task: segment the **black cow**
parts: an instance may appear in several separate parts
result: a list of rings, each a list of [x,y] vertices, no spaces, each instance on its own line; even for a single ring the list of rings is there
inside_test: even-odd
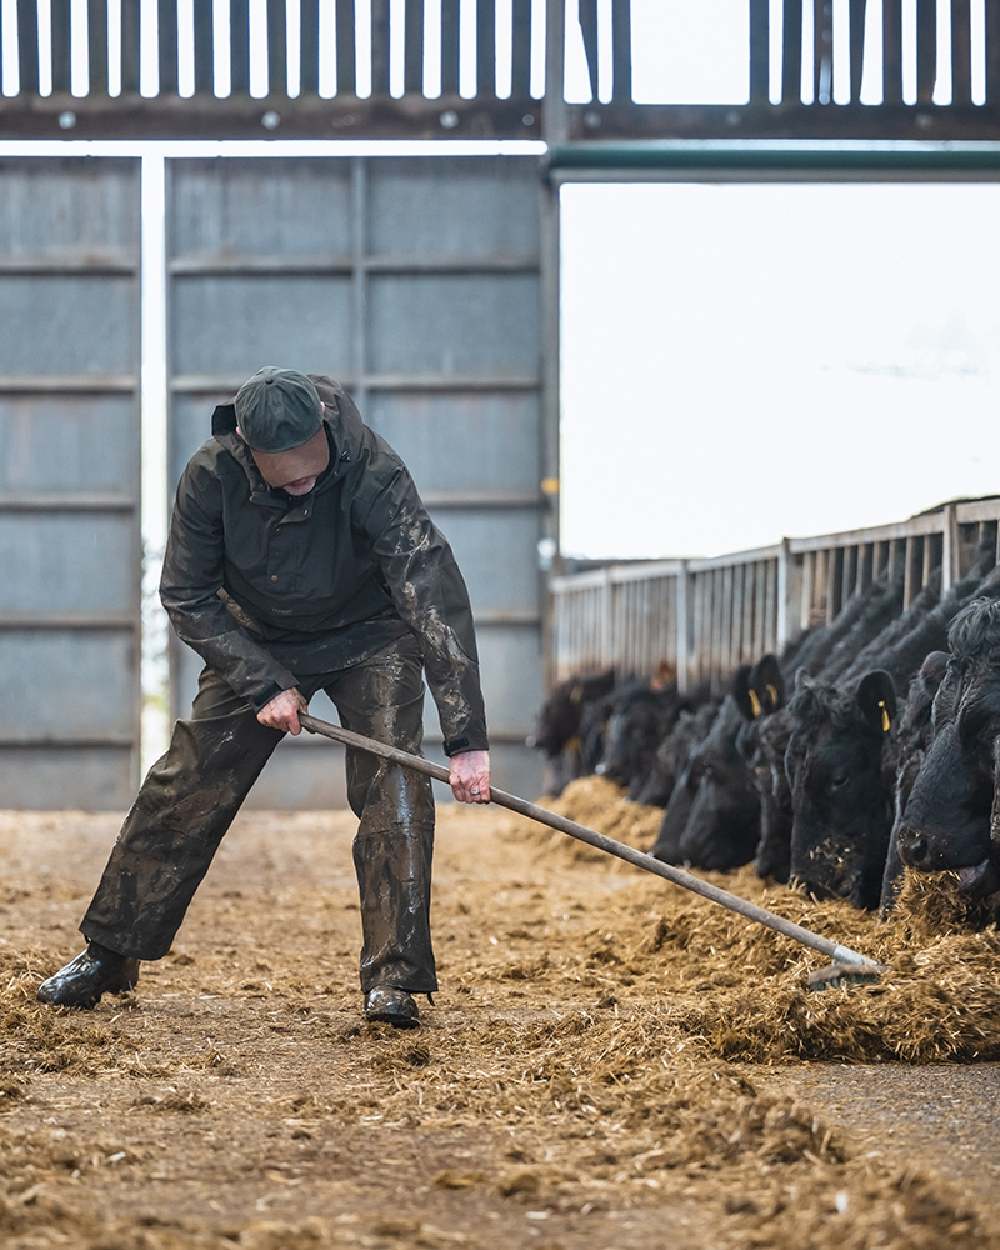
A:
[[[745,758],[738,751],[737,740],[743,721],[736,701],[746,696],[751,669],[744,665],[733,680],[733,692],[723,701],[704,740],[696,747],[670,799],[653,854],[666,862],[685,863],[701,868],[724,870],[742,865],[752,859],[759,835],[760,805]]]
[[[818,895],[837,894],[862,907],[874,907],[879,901],[892,822],[897,762],[889,734],[895,721],[895,689],[906,689],[929,653],[946,646],[949,623],[980,584],[986,558],[939,603],[926,611],[926,600],[914,603],[901,622],[893,622],[858,658],[837,683],[805,681],[788,708],[794,726],[786,754],[786,772],[791,786],[793,817],[790,873]],[[996,584],[1000,572],[995,571],[981,584],[988,588]],[[861,666],[874,664],[866,673]]]
[[[758,796],[760,815],[759,837],[754,858],[754,869],[762,878],[788,882],[791,824],[791,802],[784,771],[784,758],[790,727],[787,718],[780,714],[785,705],[785,681],[777,657],[767,654],[751,669],[745,698],[735,698],[746,723],[738,735],[738,748],[745,759]]]
[[[933,651],[924,661],[918,674],[912,681],[894,738],[895,772],[894,799],[894,820],[881,890],[880,907],[884,914],[893,906],[902,874],[902,865],[898,852],[898,834],[911,791],[924,760],[932,734],[932,710],[936,694],[945,675],[949,657],[944,651]]]
[[[997,785],[1000,762],[1000,604],[996,597],[978,597],[957,615],[949,632],[950,660],[933,705],[932,740],[911,792],[895,839],[902,863],[923,871],[957,869],[961,891],[971,898],[981,899],[1000,891],[1000,804]]]
[[[696,747],[703,741],[710,729],[718,709],[717,701],[709,700],[703,702],[694,710],[687,708],[682,709],[672,730],[665,736],[657,749],[647,781],[639,793],[637,801],[646,805],[666,807],[676,784],[685,770]]]
[[[599,674],[583,676],[567,680],[555,686],[546,699],[539,714],[537,731],[527,744],[543,752],[547,763],[546,793],[559,794],[568,781],[579,774],[581,727],[588,706],[599,700],[610,692],[614,684],[614,674],[611,670]]]
[[[658,748],[675,723],[680,709],[676,688],[654,689],[647,683],[639,683],[617,696],[606,726],[602,773],[617,783],[627,787],[629,798],[637,799],[652,773],[654,759]]]

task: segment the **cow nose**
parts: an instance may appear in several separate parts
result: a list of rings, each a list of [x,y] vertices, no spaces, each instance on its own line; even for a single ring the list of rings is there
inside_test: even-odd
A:
[[[898,838],[900,853],[905,863],[915,867],[925,865],[929,858],[929,848],[926,839],[918,833],[905,829],[900,831]]]

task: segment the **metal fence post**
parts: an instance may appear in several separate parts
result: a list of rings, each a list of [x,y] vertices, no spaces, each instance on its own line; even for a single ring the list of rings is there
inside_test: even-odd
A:
[[[779,654],[802,633],[802,568],[800,562],[791,551],[789,539],[783,538],[780,545],[777,567],[777,613],[776,646]]]
[[[675,607],[675,658],[677,691],[682,695],[686,694],[690,686],[689,671],[690,641],[691,643],[689,580],[688,564],[686,560],[681,562],[675,581],[676,602]]]
[[[954,504],[948,504],[942,511],[942,594],[949,590],[959,578],[960,546],[956,509]]]

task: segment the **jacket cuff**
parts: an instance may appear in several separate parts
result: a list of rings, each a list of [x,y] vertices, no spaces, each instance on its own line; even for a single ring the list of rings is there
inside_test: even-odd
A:
[[[272,681],[265,686],[254,691],[250,699],[255,712],[260,712],[271,700],[284,691],[296,687],[299,682],[289,673],[280,681]]]
[[[445,753],[448,757],[458,754],[473,751],[489,751],[489,743],[486,734],[467,731],[464,735],[445,740],[443,748]]]

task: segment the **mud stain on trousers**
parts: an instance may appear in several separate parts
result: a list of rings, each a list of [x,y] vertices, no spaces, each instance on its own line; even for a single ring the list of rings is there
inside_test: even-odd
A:
[[[260,772],[283,735],[258,723],[253,707],[207,666],[202,672],[189,719],[177,721],[168,751],[152,766],[125,821],[80,929],[85,937],[131,957],[149,961],[166,955],[194,894],[224,836]],[[437,989],[430,931],[431,870],[434,838],[434,808],[430,780],[361,752],[346,750],[347,797],[360,822],[353,849],[360,894],[363,942],[360,973],[363,992],[380,983],[422,993]],[[323,688],[336,706],[343,726],[413,753],[421,752],[424,693],[421,652],[414,636],[399,639],[350,669],[300,678],[300,688],[307,698]]]

